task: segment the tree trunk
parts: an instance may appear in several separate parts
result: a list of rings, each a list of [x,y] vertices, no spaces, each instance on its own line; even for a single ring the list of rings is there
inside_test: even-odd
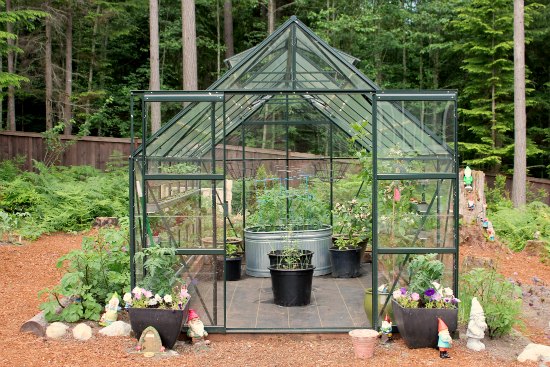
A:
[[[268,34],[272,34],[274,32],[275,28],[276,8],[276,0],[269,0],[268,3],[268,11],[267,15],[268,19]]]
[[[160,90],[160,78],[159,55],[159,36],[158,19],[159,13],[158,0],[149,0],[149,6],[150,16],[149,20],[150,34],[150,81],[149,90]],[[161,115],[160,102],[151,102],[151,133],[153,133],[160,129],[161,123]]]
[[[97,5],[96,13],[94,21],[93,31],[92,31],[90,64],[89,67],[88,76],[87,91],[91,92],[93,88],[93,78],[94,70],[96,59],[96,39],[98,30],[99,16],[101,9],[100,5]],[[86,102],[85,109],[85,115],[88,120],[90,113],[90,102],[89,97]],[[101,126],[98,128],[101,129]]]
[[[182,25],[183,59],[183,86],[184,90],[198,90],[197,75],[197,64],[196,41],[195,18],[195,0],[182,0],[181,4],[182,6]]]
[[[526,201],[526,114],[525,91],[525,49],[524,26],[524,0],[514,0],[514,126],[515,130],[514,134],[515,138],[514,153],[514,171],[512,193],[512,201],[515,208],[525,205]]]
[[[46,130],[52,129],[53,125],[53,110],[52,105],[53,101],[53,81],[52,76],[53,72],[52,59],[52,36],[51,34],[52,26],[50,17],[48,16],[45,20],[45,89],[45,114]],[[50,3],[49,0],[46,4],[46,8],[49,9]]]
[[[234,55],[234,50],[233,27],[232,4],[232,0],[225,0],[224,5],[224,40],[226,48],[225,55],[226,58],[229,58]]]
[[[66,135],[70,135],[72,131],[71,118],[72,120],[72,108],[71,104],[72,88],[72,59],[73,23],[72,17],[73,17],[71,0],[69,0],[68,3],[67,15],[66,36],[65,65],[65,78],[64,109],[64,114],[63,118],[65,126],[64,133]]]
[[[216,0],[216,23],[217,39],[216,37],[217,43],[217,76],[218,80],[220,78],[221,70],[221,34],[220,13],[220,6],[219,1],[221,0]]]
[[[8,88],[8,105],[7,128],[10,131],[16,131],[15,114],[15,89],[13,85],[9,85]],[[7,63],[8,73],[12,74],[15,73],[14,58],[14,52],[11,50],[14,46],[14,41],[12,38],[8,38],[7,41],[8,48],[7,59]],[[6,29],[8,34],[13,34],[13,22],[7,22]],[[6,12],[11,12],[11,0],[6,0]]]

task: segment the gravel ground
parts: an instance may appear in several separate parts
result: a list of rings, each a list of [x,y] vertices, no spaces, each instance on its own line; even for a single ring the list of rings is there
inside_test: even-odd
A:
[[[3,302],[0,312],[0,366],[187,366],[221,366],[230,365],[255,366],[363,366],[367,364],[377,366],[400,366],[405,365],[428,366],[536,366],[536,363],[519,364],[514,360],[528,340],[520,335],[487,342],[488,352],[474,353],[465,348],[465,339],[457,340],[450,352],[453,358],[449,360],[441,360],[436,349],[408,349],[398,337],[391,345],[377,346],[374,359],[368,361],[358,360],[354,356],[351,340],[346,334],[326,335],[313,334],[303,335],[211,335],[212,346],[192,346],[182,341],[175,344],[178,355],[169,357],[156,356],[149,359],[133,351],[137,341],[131,337],[110,338],[97,335],[95,328],[93,338],[85,343],[72,339],[50,340],[18,332],[22,323],[36,314],[41,301],[37,296],[38,290],[56,285],[63,274],[54,265],[62,254],[80,246],[82,235],[57,234],[41,237],[38,241],[20,246],[0,245],[0,296]],[[549,265],[540,265],[547,271],[534,274],[548,285],[550,269]],[[544,342],[544,328],[532,327],[533,338]],[[521,281],[530,279],[522,276],[517,276]],[[505,254],[513,258],[517,254]]]

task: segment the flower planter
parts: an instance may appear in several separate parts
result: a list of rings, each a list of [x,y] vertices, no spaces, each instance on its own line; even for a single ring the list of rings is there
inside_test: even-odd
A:
[[[311,299],[312,281],[315,267],[312,265],[307,265],[307,268],[303,269],[278,269],[275,267],[268,267],[271,275],[272,287],[274,298],[274,304],[288,307],[293,306],[304,306],[309,304]]]
[[[225,271],[227,281],[235,281],[240,279],[241,277],[241,271],[242,257],[229,257],[225,259],[226,265],[226,273]]]
[[[373,307],[372,288],[368,288],[365,290],[364,303],[364,309],[368,319],[371,326],[373,326],[373,316],[372,318]],[[382,292],[378,291],[378,313],[382,308],[386,300],[390,295],[386,292]],[[388,301],[386,307],[385,314],[388,314],[391,320],[394,320],[391,301]],[[382,318],[383,320],[384,314]]]
[[[361,247],[356,248],[340,250],[334,247],[329,249],[331,259],[332,267],[332,277],[341,278],[351,278],[360,276],[361,274],[360,270],[361,266]]]
[[[437,347],[438,335],[438,317],[442,319],[448,327],[451,334],[457,329],[458,308],[450,309],[442,309],[434,308],[430,309],[424,308],[404,308],[392,299],[392,305],[394,316],[393,322],[397,325],[400,334],[409,348],[414,348]]]
[[[130,308],[128,309],[131,326],[138,341],[144,329],[149,326],[154,327],[158,332],[161,338],[163,346],[170,349],[173,347],[187,318],[189,306],[189,300],[183,310],[144,308]]]
[[[269,277],[270,275],[268,268],[270,264],[266,254],[273,250],[279,250],[283,248],[289,232],[279,228],[272,231],[261,231],[255,226],[244,229],[246,266],[246,274],[255,277]],[[315,267],[314,276],[325,275],[331,273],[331,266],[329,253],[328,249],[332,246],[332,227],[328,225],[324,225],[319,229],[305,229],[292,231],[292,238],[296,243],[298,248],[311,251],[316,254],[311,263]]]

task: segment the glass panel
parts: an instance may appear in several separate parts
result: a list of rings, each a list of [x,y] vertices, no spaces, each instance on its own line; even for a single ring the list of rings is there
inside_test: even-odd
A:
[[[147,181],[147,231],[151,241],[155,243],[167,243],[177,248],[223,248],[223,244],[219,243],[215,247],[211,239],[216,229],[217,237],[223,239],[223,208],[221,204],[223,199],[223,181],[217,182],[214,188],[211,181],[191,180],[166,180],[164,181]],[[212,209],[214,195],[216,210]]]
[[[377,104],[378,132],[378,173],[416,173],[429,172],[433,173],[454,172],[455,167],[453,157],[455,136],[454,117],[455,119],[454,101],[382,101]]]
[[[189,293],[191,295],[190,308],[196,311],[205,326],[223,326],[225,322],[224,317],[224,287],[223,283],[224,273],[223,255],[186,255],[184,256],[177,256],[181,265],[178,276],[187,284]]]
[[[405,180],[385,181],[381,180],[379,184],[378,203],[378,244],[379,248],[390,247],[454,247],[454,234],[455,230],[453,212],[454,200],[453,191],[454,185],[452,180]]]

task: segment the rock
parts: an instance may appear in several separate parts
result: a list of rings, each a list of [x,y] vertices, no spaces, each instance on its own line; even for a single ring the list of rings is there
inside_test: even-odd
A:
[[[96,217],[92,226],[98,228],[110,226],[117,226],[118,224],[118,218],[116,217]]]
[[[484,268],[495,269],[495,264],[492,258],[471,255],[468,255],[464,257],[463,264],[462,264],[464,269],[469,270],[476,268]]]
[[[127,323],[122,321],[115,321],[110,325],[101,329],[99,333],[106,336],[129,336],[130,334],[131,328],[130,324]]]
[[[73,337],[78,340],[85,341],[86,341],[92,337],[92,331],[91,327],[84,323],[79,324],[73,328]]]
[[[550,346],[540,344],[530,343],[525,348],[522,352],[517,359],[520,362],[531,361],[550,360]]]
[[[66,325],[60,322],[54,322],[47,327],[46,332],[46,336],[50,338],[55,339],[63,337],[66,333],[66,332],[69,327]]]

